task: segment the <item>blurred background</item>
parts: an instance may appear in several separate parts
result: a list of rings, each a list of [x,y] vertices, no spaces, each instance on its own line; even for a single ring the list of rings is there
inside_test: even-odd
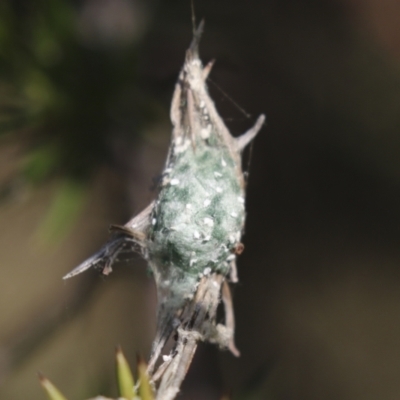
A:
[[[201,345],[180,395],[181,399],[217,399],[229,390],[236,399],[290,400],[295,399],[398,399],[400,391],[400,211],[399,206],[400,148],[400,3],[389,0],[195,0],[196,17],[206,19],[205,33],[200,48],[202,60],[217,59],[210,78],[210,90],[221,114],[234,135],[244,132],[261,112],[267,114],[267,127],[260,132],[253,146],[247,200],[248,216],[244,240],[246,249],[239,262],[240,283],[234,288],[238,346],[243,355],[238,359],[209,345]],[[0,6],[0,399],[44,399],[35,372],[41,370],[71,399],[83,399],[100,394],[116,396],[113,359],[115,346],[120,344],[134,367],[136,352],[148,356],[155,329],[156,297],[153,282],[139,256],[132,256],[105,279],[92,270],[65,283],[61,277],[96,250],[107,239],[109,223],[124,223],[155,197],[155,183],[164,163],[170,137],[169,106],[173,88],[192,34],[190,0],[4,0]]]

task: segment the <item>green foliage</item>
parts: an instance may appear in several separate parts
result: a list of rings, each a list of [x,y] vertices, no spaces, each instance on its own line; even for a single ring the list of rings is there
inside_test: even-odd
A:
[[[39,236],[61,238],[62,223],[67,222],[65,233],[77,216],[84,199],[84,186],[102,165],[116,165],[113,143],[121,134],[125,144],[131,145],[138,135],[142,122],[151,112],[146,112],[148,107],[138,89],[136,70],[136,48],[133,42],[127,45],[114,48],[103,46],[92,46],[84,41],[79,30],[79,11],[69,0],[39,0],[32,6],[27,2],[15,2],[8,0],[0,3],[0,135],[7,136],[7,140],[17,142],[23,155],[19,170],[13,178],[17,181],[36,186],[52,179],[61,181],[50,210],[40,228]]]
[[[118,348],[116,352],[116,366],[119,395],[120,395],[118,399],[131,400],[154,400],[153,390],[152,390],[147,371],[147,364],[139,358],[137,367],[138,371],[138,387],[134,387],[134,379],[128,363],[120,348]],[[67,400],[55,386],[46,378],[40,374],[39,376],[40,382],[50,400]]]
[[[117,376],[118,385],[120,397],[131,399],[135,396],[134,383],[133,376],[128,363],[122,352],[121,348],[118,348],[116,354]]]
[[[76,181],[69,179],[65,179],[59,183],[57,190],[45,217],[42,221],[37,232],[40,242],[44,244],[53,244],[63,236],[71,227],[82,209],[86,199],[87,192],[85,186]]]
[[[33,149],[27,154],[22,163],[21,168],[23,176],[29,181],[33,183],[39,183],[50,177],[56,166],[58,161],[58,149],[51,145],[47,144],[40,147]]]
[[[153,391],[150,384],[149,377],[147,373],[147,366],[145,362],[140,358],[139,358],[137,367],[138,369],[139,388],[138,389],[139,398],[142,400],[154,400]]]
[[[49,399],[52,400],[67,400],[57,388],[46,378],[42,375],[40,374],[39,376],[40,382],[43,388],[47,394]]]

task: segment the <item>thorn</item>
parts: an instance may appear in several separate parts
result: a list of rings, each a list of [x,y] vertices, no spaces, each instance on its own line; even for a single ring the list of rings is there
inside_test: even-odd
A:
[[[230,265],[230,281],[233,283],[237,283],[239,281],[238,278],[236,262],[236,260],[233,260]]]
[[[112,233],[116,232],[117,233],[121,233],[128,236],[133,238],[136,239],[141,242],[145,240],[146,236],[144,233],[133,229],[125,225],[126,226],[124,226],[112,224],[109,227],[109,232]]]
[[[173,133],[175,140],[177,136],[177,132],[181,132],[181,122],[180,118],[181,112],[180,106],[181,108],[181,92],[182,94],[181,84],[178,82],[175,86],[175,88],[171,104],[170,116],[173,127]]]
[[[137,365],[144,364],[146,365],[146,363],[144,359],[140,353],[137,353],[136,356]]]
[[[215,63],[215,59],[212,59],[203,69],[203,79],[205,80],[207,79],[209,74],[210,74],[212,68]]]
[[[258,118],[254,126],[246,132],[234,140],[236,140],[236,145],[238,150],[241,151],[246,147],[257,134],[262,127],[265,121],[265,115],[261,114]]]
[[[199,57],[198,50],[199,44],[204,28],[204,19],[199,23],[198,28],[194,30],[193,34],[193,38],[189,48],[187,52],[187,57],[186,55],[187,61],[189,61],[200,58]]]
[[[41,371],[38,371],[37,373],[39,381],[42,382],[47,379]]]
[[[232,298],[229,285],[225,280],[222,285],[222,300],[224,305],[225,311],[225,326],[232,331],[232,336],[228,344],[228,348],[234,356],[238,357],[240,356],[240,352],[237,348],[234,341],[235,321],[233,307]]]
[[[196,123],[197,119],[195,117],[196,109],[195,111],[194,103],[193,94],[191,90],[187,90],[187,105],[188,111],[189,123],[191,142],[194,151],[195,151],[196,139],[196,132],[200,132]]]
[[[96,253],[71,271],[61,279],[66,280],[75,276],[85,271],[99,263],[103,256],[103,249],[100,250],[100,251]]]

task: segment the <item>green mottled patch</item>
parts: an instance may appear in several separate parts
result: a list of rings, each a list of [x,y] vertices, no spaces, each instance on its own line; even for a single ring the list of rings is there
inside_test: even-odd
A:
[[[228,151],[224,146],[211,146],[205,141],[197,141],[195,148],[191,145],[182,150],[176,145],[170,159],[159,195],[152,217],[153,223],[150,235],[151,239],[148,246],[150,260],[162,271],[174,270],[185,272],[193,276],[203,273],[206,268],[226,274],[229,269],[229,262],[233,256],[231,250],[239,240],[244,220],[244,205],[240,198],[244,196],[237,179],[237,171]]]

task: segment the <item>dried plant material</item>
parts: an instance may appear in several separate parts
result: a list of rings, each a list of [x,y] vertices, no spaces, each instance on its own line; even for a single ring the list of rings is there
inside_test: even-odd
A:
[[[148,262],[155,278],[158,294],[158,324],[148,368],[152,383],[156,389],[156,399],[166,400],[175,398],[189,366],[199,341],[208,341],[229,349],[235,356],[240,355],[234,344],[234,313],[229,287],[225,278],[230,276],[232,281],[237,282],[236,256],[244,250],[241,238],[245,220],[245,184],[241,164],[241,151],[256,135],[264,123],[265,117],[261,114],[253,128],[238,138],[232,137],[218,113],[206,87],[206,80],[213,63],[203,66],[198,54],[198,46],[203,27],[201,23],[186,54],[186,59],[175,88],[171,106],[172,138],[169,153],[156,200],[123,227],[113,226],[111,239],[100,251],[63,278],[69,278],[93,266],[101,269],[104,275],[110,273],[112,264],[123,247],[131,246],[141,252]],[[216,324],[216,309],[221,300],[221,291],[226,313],[226,325]],[[167,342],[174,335],[175,342],[169,354],[162,353]]]

